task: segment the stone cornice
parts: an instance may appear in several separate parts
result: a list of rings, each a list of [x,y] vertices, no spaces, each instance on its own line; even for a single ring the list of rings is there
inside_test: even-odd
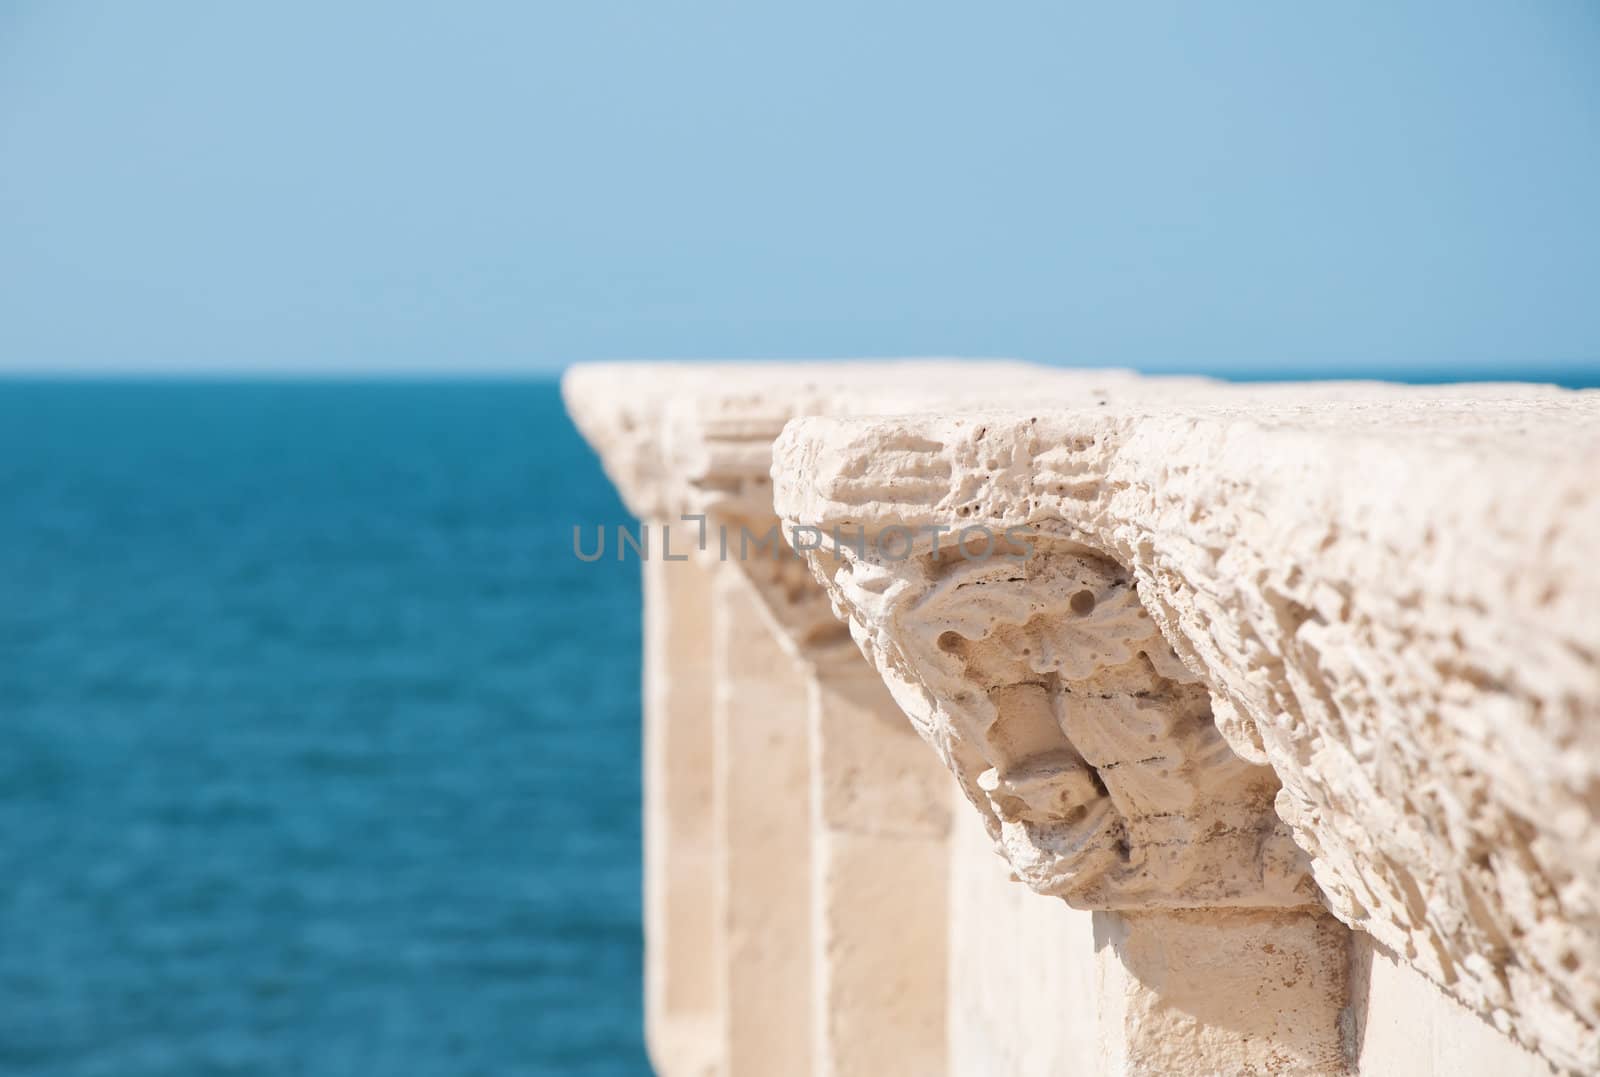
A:
[[[1144,378],[1123,370],[1068,370],[1018,362],[924,359],[862,362],[613,362],[576,364],[564,373],[561,390],[570,415],[593,447],[630,508],[641,519],[674,518],[685,512],[720,511],[757,517],[771,514],[771,444],[789,420],[803,416],[942,413],[977,406],[1023,405],[1044,400],[1061,406],[1127,398],[1174,397],[1217,384],[1202,378]]]
[[[1600,522],[1600,396],[1518,385],[1423,389],[1346,385],[1195,389],[1183,399],[1115,398],[1100,406],[985,409],[885,418],[814,417],[790,423],[773,451],[776,509],[788,525],[815,528],[825,537],[811,564],[903,707],[961,781],[1019,875],[1037,888],[1093,908],[1295,904],[1317,899],[1557,1064],[1584,1073],[1600,1068],[1600,615],[1600,574],[1592,560]],[[934,528],[1026,528],[1035,555],[1018,563],[933,552]],[[878,535],[915,528],[904,558],[827,539],[835,527]]]
[[[770,479],[772,443],[789,420],[802,416],[889,413],[946,413],[966,407],[1048,400],[1064,404],[1179,396],[1217,384],[1201,378],[1146,378],[1121,370],[1070,370],[1013,362],[928,359],[841,363],[811,362],[619,362],[576,365],[563,376],[562,392],[569,411],[633,513],[646,522],[669,523],[677,533],[674,552],[703,525],[710,534],[699,556],[736,564],[757,591],[785,643],[806,661],[857,661],[844,630],[808,569],[778,536]],[[754,536],[745,552],[740,549],[741,529]],[[728,535],[728,549],[722,546],[720,528]],[[759,543],[770,531],[774,542]]]

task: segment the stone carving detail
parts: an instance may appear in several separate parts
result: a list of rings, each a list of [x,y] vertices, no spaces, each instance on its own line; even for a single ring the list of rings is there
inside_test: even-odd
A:
[[[856,626],[871,626],[868,653],[893,669],[901,703],[951,767],[1016,871],[1033,889],[1094,909],[1307,904],[1314,900],[1302,858],[1271,810],[1278,784],[1270,769],[1240,760],[1215,729],[1206,689],[1175,657],[1139,600],[1135,580],[1112,561],[1074,543],[1050,542],[1022,561],[1000,556],[975,561],[949,549],[902,563],[880,564],[835,548],[813,559]]]
[[[848,629],[834,616],[828,596],[817,584],[805,561],[782,540],[776,517],[754,520],[712,514],[713,526],[726,528],[736,553],[740,535],[771,536],[769,541],[748,544],[745,556],[738,558],[738,568],[759,599],[782,644],[800,660],[812,663],[859,663],[860,657],[850,642]],[[707,549],[706,557],[720,556],[720,550]]]
[[[902,565],[822,551],[811,556],[857,640],[986,816],[1021,878],[1079,901],[1137,901],[1157,879],[1192,888],[1214,871],[1202,851],[1192,863],[1162,861],[1161,828],[1181,825],[1121,807],[1118,784],[1140,758],[1106,730],[1135,730],[1139,691],[1168,691],[1177,744],[1151,753],[1204,789],[1206,758],[1246,789],[1223,828],[1250,832],[1249,813],[1281,781],[1274,808],[1308,859],[1322,902],[1497,1026],[1571,1072],[1600,1072],[1600,602],[1592,542],[1600,530],[1600,493],[1591,471],[1600,454],[1600,394],[1516,386],[1416,388],[1354,386],[1215,390],[1186,403],[875,419],[809,419],[790,424],[773,451],[777,510],[791,523],[883,529],[981,522],[992,530],[1027,525],[1046,538],[1030,575],[964,574],[932,557],[925,540]],[[1210,898],[1241,903],[1297,894],[1294,866],[1277,855],[1280,829],[1261,823],[1257,889]],[[1137,598],[1173,654],[1158,658],[1125,623],[1118,593]],[[1129,844],[1126,861],[1094,853],[1119,824]],[[1083,589],[1096,599],[1090,618],[1074,620],[1070,600]],[[1017,752],[1004,743],[1011,727],[1039,735]],[[1095,663],[1060,664],[1062,650],[1101,654]],[[1220,734],[1236,758],[1211,756],[1206,736]],[[1210,734],[1199,733],[1200,691],[1209,693]],[[1152,781],[1174,805],[1183,797]]]

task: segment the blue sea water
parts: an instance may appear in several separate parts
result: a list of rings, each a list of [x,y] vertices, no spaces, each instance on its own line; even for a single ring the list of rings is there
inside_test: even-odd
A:
[[[185,1074],[308,1075],[632,1074],[648,1071],[640,1041],[638,566],[573,558],[571,525],[625,522],[623,509],[564,415],[554,383],[18,383],[0,385],[0,1073],[106,1077]]]

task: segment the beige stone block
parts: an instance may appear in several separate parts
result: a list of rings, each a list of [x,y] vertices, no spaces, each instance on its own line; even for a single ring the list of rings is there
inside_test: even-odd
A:
[[[1004,1074],[1010,1077],[1100,1077],[1099,1004],[1092,913],[1037,895],[1015,879],[974,812],[954,812],[949,862],[950,890],[949,1064],[952,1076]]]
[[[812,666],[810,719],[815,819],[813,878],[816,1073],[845,1077],[891,1077],[898,1074],[938,1077],[945,1072],[946,967],[949,776],[920,742],[878,678],[856,655],[848,662]]]
[[[811,1073],[811,1027],[808,1008],[811,998],[811,822],[807,733],[808,690],[802,668],[775,637],[747,580],[723,567],[713,582],[715,814],[721,856],[718,897],[724,984],[724,1060],[729,1075],[805,1075]]]
[[[1094,927],[1099,962],[1100,1034],[1103,1072],[1138,1077],[1164,1077],[1171,1074],[1218,1075],[1334,1075],[1345,1071],[1340,1019],[1345,997],[1349,931],[1326,913],[1240,909],[1095,912]]]
[[[646,1037],[653,1065],[665,1077],[699,1077],[719,1072],[722,1003],[715,891],[718,857],[713,815],[712,622],[711,570],[695,562],[645,562],[643,796]]]
[[[1385,951],[1364,934],[1353,935],[1351,952],[1350,995],[1345,1018],[1349,1057],[1356,1072],[1367,1077],[1385,1077],[1403,1074],[1418,1077],[1551,1077],[1555,1072],[1549,1063],[1494,1028],[1489,1021],[1439,991],[1426,977]]]

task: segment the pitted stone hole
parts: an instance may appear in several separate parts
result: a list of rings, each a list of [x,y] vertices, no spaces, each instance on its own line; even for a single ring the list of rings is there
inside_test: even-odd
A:
[[[1098,796],[1104,798],[1109,796],[1109,792],[1098,770],[1093,768],[1088,771],[1088,775],[1095,789]]]
[[[955,653],[960,649],[961,639],[959,634],[953,631],[947,631],[940,634],[937,641],[938,648],[947,653]]]
[[[1074,613],[1080,616],[1086,616],[1094,611],[1096,604],[1096,598],[1092,592],[1086,589],[1077,592],[1070,598],[1070,607]]]
[[[1010,822],[1014,822],[1022,818],[1028,810],[1026,802],[1018,798],[1007,796],[998,796],[995,801],[995,805],[1003,820]]]

